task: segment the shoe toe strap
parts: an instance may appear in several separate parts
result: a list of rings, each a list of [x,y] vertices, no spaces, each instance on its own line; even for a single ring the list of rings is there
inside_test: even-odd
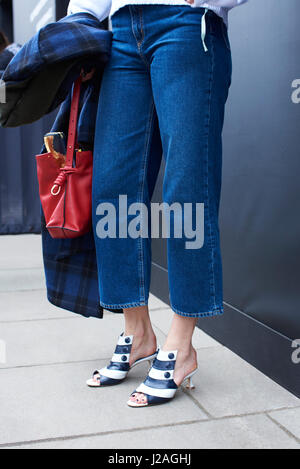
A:
[[[101,376],[105,376],[105,377],[114,379],[119,380],[121,380],[125,378],[128,372],[128,371],[125,370],[120,368],[121,369],[116,369],[116,367],[112,368],[110,368],[109,366],[100,370],[99,372]]]
[[[156,387],[153,386],[153,383],[150,387],[149,384],[145,384],[148,382],[149,383],[146,378],[145,382],[138,386],[136,390],[136,392],[145,394],[145,395],[162,398],[167,399],[173,398],[176,392],[177,388],[176,384],[174,382],[174,386],[166,387],[158,387],[158,383],[156,383]]]

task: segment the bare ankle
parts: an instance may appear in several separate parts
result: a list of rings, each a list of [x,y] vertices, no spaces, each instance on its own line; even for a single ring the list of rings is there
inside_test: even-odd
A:
[[[188,355],[192,354],[194,350],[192,343],[185,343],[177,341],[170,340],[170,341],[167,340],[164,345],[163,348],[164,351],[173,350],[178,350],[181,354]]]
[[[149,314],[148,308],[146,305],[141,307],[124,309],[125,325],[125,335],[133,335],[136,337],[140,337],[142,338],[146,336],[153,332]]]
[[[127,324],[127,322],[126,321],[125,330],[125,335],[132,335],[136,338],[146,339],[152,335],[154,335],[153,329],[152,328],[151,323],[146,323],[142,321],[139,322]]]

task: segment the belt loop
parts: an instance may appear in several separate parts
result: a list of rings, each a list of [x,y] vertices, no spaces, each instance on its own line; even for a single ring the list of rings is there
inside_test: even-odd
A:
[[[208,48],[207,48],[205,40],[206,38],[207,27],[206,22],[206,15],[208,11],[207,7],[202,17],[201,24],[201,31],[202,41],[205,53],[206,52],[208,52]]]

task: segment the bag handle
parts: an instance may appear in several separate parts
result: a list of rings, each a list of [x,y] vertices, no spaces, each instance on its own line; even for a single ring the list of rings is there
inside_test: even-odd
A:
[[[75,148],[76,143],[77,145],[77,126],[79,106],[80,93],[82,78],[81,74],[76,80],[74,84],[72,100],[71,102],[70,115],[68,134],[67,148],[66,161],[66,167],[72,167],[73,163],[73,159]]]
[[[79,106],[81,84],[82,80],[81,74],[76,80],[74,84],[72,98],[71,103],[69,124],[67,145],[67,149],[65,166],[61,168],[59,173],[52,187],[51,192],[52,196],[57,196],[60,192],[62,187],[66,180],[67,175],[77,170],[73,166],[73,158],[75,149],[75,145],[77,145],[77,126]]]

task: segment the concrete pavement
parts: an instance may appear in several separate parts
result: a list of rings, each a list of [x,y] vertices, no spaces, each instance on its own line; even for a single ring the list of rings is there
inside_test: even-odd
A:
[[[40,235],[0,236],[0,346],[6,346],[6,362],[0,364],[0,447],[7,448],[171,448],[233,448],[237,449],[256,448],[300,448],[300,401],[294,396],[199,330],[195,333],[194,344],[198,352],[199,372],[195,378],[196,387],[194,391],[180,390],[175,400],[163,406],[135,409],[128,408],[126,402],[129,395],[145,376],[147,365],[134,368],[125,383],[112,388],[90,389],[85,386],[85,381],[94,369],[105,365],[110,358],[118,336],[123,327],[122,316],[106,312],[104,320],[86,319],[50,305],[46,299],[41,252]],[[164,341],[172,315],[168,306],[152,296],[150,303],[151,315],[160,344]]]

